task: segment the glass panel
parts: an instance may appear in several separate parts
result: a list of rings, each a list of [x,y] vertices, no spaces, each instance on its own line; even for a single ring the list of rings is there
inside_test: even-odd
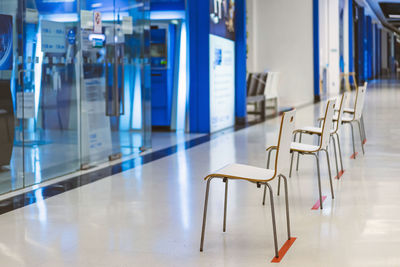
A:
[[[19,48],[21,44],[17,37],[20,31],[18,25],[22,22],[17,20],[18,14],[18,1],[9,0],[0,2],[0,148],[0,194],[15,190],[23,187],[23,135],[20,130],[23,122],[21,113],[20,111],[17,118],[17,111],[16,100],[17,86],[16,81],[18,69],[17,63]]]
[[[77,59],[76,31],[78,23],[77,8],[76,3],[71,1],[61,2],[56,2],[25,0],[27,1],[19,1],[22,18],[24,18],[22,35],[23,49],[19,55],[22,61],[22,68],[20,78],[19,87],[24,100],[23,125],[25,186],[36,184],[48,179],[78,170],[80,166],[80,158],[78,146],[78,83],[80,70]]]
[[[100,162],[117,159],[124,155],[129,155],[140,152],[139,147],[149,147],[150,132],[147,111],[151,107],[145,105],[150,89],[148,85],[149,74],[146,74],[145,67],[148,62],[148,50],[145,54],[145,26],[149,24],[149,8],[148,1],[120,0],[116,1],[84,0],[80,4],[81,26],[81,37],[83,76],[81,82],[81,104],[82,108],[81,121],[83,168],[89,167]]]

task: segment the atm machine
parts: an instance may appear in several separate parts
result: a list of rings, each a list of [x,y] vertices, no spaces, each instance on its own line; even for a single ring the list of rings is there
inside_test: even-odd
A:
[[[0,149],[0,167],[10,164],[12,153],[14,138],[14,116],[11,89],[12,58],[13,58],[12,17],[7,15],[0,15]]]
[[[151,43],[150,47],[151,61],[151,76],[152,98],[152,126],[169,128],[171,124],[171,115],[173,99],[173,95],[175,60],[175,49],[176,29],[176,25],[168,23],[162,24],[161,23],[156,25],[151,25]]]

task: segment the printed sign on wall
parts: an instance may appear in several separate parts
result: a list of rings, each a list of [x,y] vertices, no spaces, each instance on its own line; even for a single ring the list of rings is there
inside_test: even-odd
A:
[[[41,23],[42,50],[42,52],[53,53],[66,53],[66,37],[65,24],[63,23],[43,20]]]
[[[214,35],[210,35],[210,131],[213,132],[229,127],[234,126],[235,122],[235,44],[233,41]]]
[[[93,21],[94,27],[94,33],[102,33],[102,26],[101,13],[99,12],[94,12],[93,20],[95,21]]]

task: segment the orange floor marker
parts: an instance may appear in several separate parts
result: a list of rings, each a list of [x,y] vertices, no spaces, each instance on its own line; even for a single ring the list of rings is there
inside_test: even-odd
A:
[[[287,252],[293,244],[297,238],[295,237],[291,237],[291,239],[286,241],[284,245],[281,248],[278,253],[278,256],[280,257],[275,257],[270,261],[273,263],[279,263],[283,258]]]
[[[367,140],[368,139],[364,139],[363,142],[363,144],[366,144]]]
[[[335,177],[335,179],[339,179],[343,176],[344,172],[344,170],[341,170],[338,175],[338,176]]]
[[[320,207],[320,201],[318,200],[314,205],[312,208],[312,210],[318,210]],[[324,202],[327,197],[326,196],[322,196],[322,202]]]
[[[358,154],[358,152],[354,152],[356,153],[352,154],[350,158],[353,159],[355,159]]]

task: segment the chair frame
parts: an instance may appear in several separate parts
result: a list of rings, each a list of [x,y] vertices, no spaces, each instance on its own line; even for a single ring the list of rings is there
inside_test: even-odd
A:
[[[342,124],[350,124],[351,128],[352,140],[353,153],[352,157],[353,157],[353,155],[355,160],[357,155],[355,148],[354,126],[353,123],[356,122],[358,126],[360,138],[361,146],[363,154],[364,155],[365,154],[365,150],[364,146],[366,138],[364,123],[363,114],[363,109],[364,103],[360,103],[360,96],[362,96],[361,102],[365,102],[365,96],[367,87],[367,83],[365,83],[364,86],[358,87],[357,92],[354,109],[354,112],[345,112],[353,115],[353,119],[350,121],[342,121]],[[358,109],[360,108],[360,104],[361,106],[361,110],[359,111],[360,115],[360,118],[356,118]]]
[[[320,209],[323,209],[322,191],[321,186],[320,164],[319,157],[319,151],[324,151],[326,155],[328,168],[329,178],[330,183],[331,195],[332,199],[334,199],[334,193],[332,179],[330,163],[329,154],[327,148],[322,148],[322,141],[324,137],[324,127],[328,127],[327,122],[332,120],[332,118],[328,119],[327,117],[330,104],[333,105],[333,110],[335,105],[333,102],[336,100],[332,99],[327,102],[323,125],[322,128],[322,133],[320,136],[320,141],[321,139],[320,145],[318,149],[314,151],[304,151],[291,149],[291,158],[289,178],[291,177],[293,162],[294,153],[298,153],[302,155],[312,155],[315,157],[317,165],[318,183],[319,195],[320,205]],[[277,148],[275,147],[271,147],[267,149],[268,152],[267,169],[270,161],[271,152]],[[280,184],[278,181],[278,194],[279,196]],[[264,193],[263,204],[265,201],[265,195]]]
[[[338,111],[338,120],[333,119],[332,121],[334,125],[334,129],[330,134],[330,142],[332,139],[334,149],[335,163],[337,174],[337,179],[341,178],[340,177],[344,172],[342,155],[340,141],[339,133],[339,129],[341,125],[341,119],[344,112],[344,108],[345,102],[346,102],[348,97],[348,93],[346,92],[341,95],[339,109],[334,111]],[[309,131],[301,129],[297,129],[295,132],[295,136],[294,138],[296,142],[297,136],[300,133],[300,137],[299,142],[301,143],[302,136],[303,132],[304,134],[313,135],[319,135],[320,137],[321,133],[319,132]],[[298,154],[296,167],[296,171],[298,171],[299,167],[299,162],[300,154]],[[337,152],[339,152],[339,157],[341,170],[339,171]],[[324,120],[320,120],[320,125],[321,123]],[[337,144],[337,149],[336,147]]]
[[[285,193],[286,219],[286,223],[288,240],[292,239],[291,238],[290,223],[289,206],[288,193],[287,178],[283,174],[279,173],[277,169],[278,163],[278,155],[275,161],[275,172],[273,177],[265,180],[261,180],[239,177],[216,173],[208,175],[203,179],[207,181],[205,196],[204,208],[202,226],[200,246],[200,251],[202,252],[204,247],[204,243],[206,224],[208,206],[209,194],[212,179],[221,179],[225,184],[224,210],[223,223],[223,232],[226,232],[226,225],[228,193],[228,183],[229,179],[240,180],[245,180],[252,183],[256,184],[259,189],[263,185],[269,189],[270,197],[271,212],[273,232],[275,258],[279,258],[276,224],[275,209],[274,205],[273,192],[271,185],[268,183],[277,177],[279,178],[279,184],[281,177],[284,181]],[[280,132],[279,136],[278,145],[280,145],[283,124],[285,115],[286,117],[288,113],[284,113],[281,121]],[[295,115],[293,111],[291,119],[291,123],[293,122]],[[279,149],[277,149],[277,153],[279,153]]]

